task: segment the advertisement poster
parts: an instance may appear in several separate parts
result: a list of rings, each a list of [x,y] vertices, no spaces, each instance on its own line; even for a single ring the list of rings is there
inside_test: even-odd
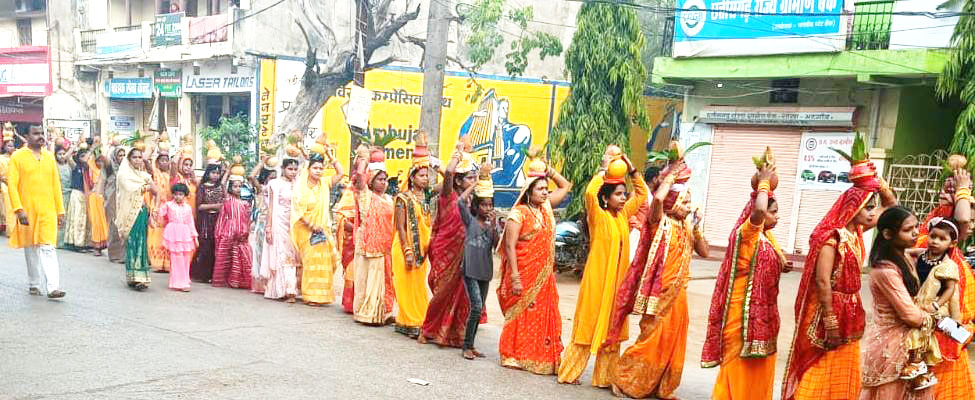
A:
[[[153,47],[177,45],[181,44],[182,34],[181,27],[184,14],[183,12],[156,15],[153,30],[152,45]]]
[[[842,15],[844,11],[844,1],[834,0],[677,0],[677,4],[673,51],[673,57],[699,57],[842,51],[845,47],[846,17]]]
[[[181,70],[165,69],[159,69],[155,75],[155,86],[159,93],[159,97],[170,98],[179,98],[182,96],[181,77]]]
[[[445,81],[438,159],[448,160],[459,138],[469,136],[478,162],[489,160],[494,166],[493,179],[496,191],[495,202],[500,207],[510,206],[525,180],[526,159],[523,153],[534,146],[546,146],[549,134],[555,123],[561,105],[569,95],[568,83],[527,79],[499,79],[491,77],[478,77],[478,81],[484,88],[483,94],[472,102],[469,97],[477,89],[468,85],[468,76],[462,73],[448,72]],[[404,68],[370,70],[366,75],[365,88],[372,92],[367,131],[370,135],[391,133],[400,138],[386,147],[386,165],[391,176],[405,174],[411,164],[415,133],[419,130],[423,81],[423,75],[418,69]],[[324,131],[329,141],[337,144],[338,158],[348,167],[351,144],[347,108],[352,96],[352,84],[337,90],[313,121],[318,124],[305,133],[314,138]],[[277,126],[292,105],[299,88],[304,62],[278,59],[275,66],[277,77],[275,84],[274,121]]]
[[[852,186],[848,174],[851,167],[849,162],[831,148],[835,148],[850,153],[855,136],[853,132],[833,133],[804,132],[801,137],[799,158],[797,172],[797,186],[799,190],[825,190],[844,191]]]

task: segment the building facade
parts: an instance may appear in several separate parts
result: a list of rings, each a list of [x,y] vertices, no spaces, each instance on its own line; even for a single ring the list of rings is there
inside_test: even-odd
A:
[[[673,55],[655,59],[653,81],[686,87],[680,132],[682,141],[710,140],[714,145],[692,156],[694,200],[707,214],[706,235],[712,243],[723,245],[750,191],[748,182],[755,169],[749,157],[760,155],[768,145],[776,157],[781,184],[775,194],[783,217],[774,232],[785,251],[803,254],[812,230],[842,190],[850,186],[847,174],[850,166],[829,148],[849,148],[856,133],[863,135],[878,166],[901,157],[948,147],[960,105],[939,100],[934,91],[934,83],[944,64],[956,17],[939,13],[938,19],[908,12],[936,12],[937,1],[911,0],[786,2],[782,1],[737,2],[710,0],[677,0]]]
[[[18,132],[23,135],[31,124],[41,124],[43,119],[44,98],[52,93],[51,62],[47,34],[46,0],[6,0],[0,2],[0,122],[13,124]]]

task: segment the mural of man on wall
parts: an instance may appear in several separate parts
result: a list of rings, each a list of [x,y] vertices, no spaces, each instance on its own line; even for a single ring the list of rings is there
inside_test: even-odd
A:
[[[524,182],[525,178],[523,170],[525,155],[532,143],[532,136],[530,126],[512,123],[508,118],[511,105],[509,100],[498,97],[495,91],[491,88],[481,102],[478,109],[469,116],[460,128],[459,138],[469,137],[474,150],[475,158],[479,160],[491,159],[494,169],[492,175],[495,187],[510,188],[519,188]]]

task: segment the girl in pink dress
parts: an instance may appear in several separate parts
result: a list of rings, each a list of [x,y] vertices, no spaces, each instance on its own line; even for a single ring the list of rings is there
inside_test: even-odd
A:
[[[169,280],[169,288],[186,292],[190,291],[191,282],[189,276],[190,262],[198,245],[198,236],[193,219],[193,209],[186,201],[189,191],[185,184],[178,183],[171,186],[172,199],[165,203],[159,212],[160,223],[165,226],[163,234],[163,244],[170,254],[171,268]]]

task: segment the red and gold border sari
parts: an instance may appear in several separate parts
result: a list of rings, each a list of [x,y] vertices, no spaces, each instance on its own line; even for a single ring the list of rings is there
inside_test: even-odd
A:
[[[502,260],[501,271],[502,275],[497,294],[505,320],[499,343],[499,350],[502,365],[544,375],[555,374],[558,368],[563,347],[561,340],[562,323],[558,306],[559,301],[554,270],[554,218],[551,206],[547,201],[537,212],[526,205],[517,205],[508,217],[521,223],[521,228],[516,246],[517,265],[522,281],[528,284],[520,297],[512,293],[512,286],[510,266],[504,251],[500,252]]]

